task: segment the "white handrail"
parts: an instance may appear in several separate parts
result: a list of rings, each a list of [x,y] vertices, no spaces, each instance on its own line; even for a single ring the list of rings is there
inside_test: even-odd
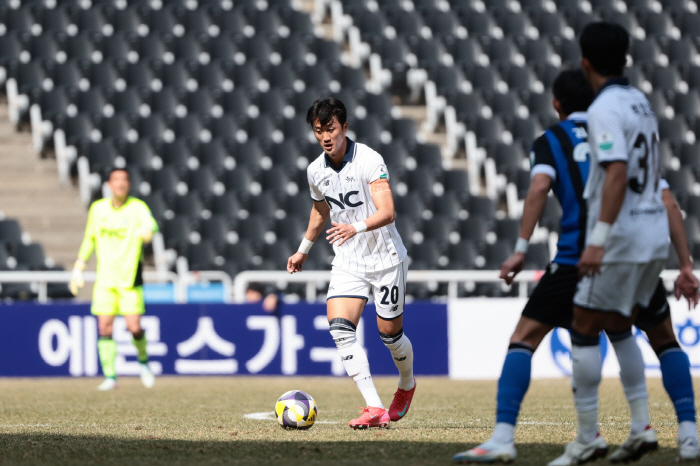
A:
[[[48,302],[47,289],[48,283],[69,283],[72,275],[71,271],[2,271],[0,274],[0,283],[35,283],[38,287],[38,296],[37,300],[42,304]],[[181,280],[179,276],[172,272],[143,271],[143,276],[144,280],[150,282],[172,282],[176,287]],[[94,282],[96,278],[96,272],[84,272],[83,277],[86,282]]]
[[[186,291],[189,284],[205,281],[220,281],[223,287],[224,302],[245,303],[245,291],[251,282],[268,283],[306,283],[306,299],[313,302],[316,298],[316,283],[327,283],[330,279],[330,271],[305,271],[301,273],[291,274],[281,270],[269,271],[246,271],[239,273],[233,280],[223,271],[197,271],[179,275],[169,271],[143,271],[144,281],[159,283],[168,282],[174,284],[176,291],[176,302],[183,303],[187,300]],[[406,281],[413,283],[425,283],[429,282],[448,283],[447,298],[455,300],[458,296],[458,284],[466,282],[489,283],[500,283],[499,270],[448,270],[438,271],[410,270]],[[1,271],[0,276],[0,283],[32,283],[38,286],[38,301],[45,304],[48,300],[47,283],[69,283],[72,273],[68,271]],[[519,273],[513,280],[519,284],[519,296],[527,297],[527,284],[537,281],[542,275],[542,271],[527,270]],[[660,274],[667,288],[672,287],[673,282],[679,274],[679,270],[665,270]],[[85,282],[95,282],[96,272],[84,272]]]
[[[233,303],[240,303],[245,302],[245,292],[248,285],[253,282],[264,283],[306,283],[310,285],[316,282],[328,282],[330,278],[330,271],[305,271],[301,273],[290,274],[285,271],[274,270],[276,271],[245,271],[237,274],[233,282]],[[458,284],[465,282],[496,283],[503,282],[499,277],[500,271],[496,270],[451,270],[437,271],[409,270],[407,277],[407,282],[439,282],[448,284],[447,299],[454,299],[458,298]],[[521,272],[516,276],[514,281],[519,283],[519,297],[527,297],[527,284],[537,281],[544,271],[527,270]],[[678,275],[679,270],[664,270],[660,275],[668,288]],[[307,300],[311,300],[309,294],[309,286],[307,286]],[[311,287],[313,295],[315,299],[315,287]]]

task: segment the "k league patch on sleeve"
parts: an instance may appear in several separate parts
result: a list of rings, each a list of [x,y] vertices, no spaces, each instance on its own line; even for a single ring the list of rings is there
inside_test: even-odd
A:
[[[608,152],[608,151],[612,150],[613,146],[613,138],[611,134],[607,131],[603,131],[597,135],[597,145],[600,150]]]

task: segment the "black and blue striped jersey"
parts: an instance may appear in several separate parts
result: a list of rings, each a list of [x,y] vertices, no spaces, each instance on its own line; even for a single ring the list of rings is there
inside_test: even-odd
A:
[[[585,238],[587,211],[584,190],[590,167],[590,154],[588,140],[586,114],[582,112],[571,113],[567,119],[550,127],[533,143],[530,154],[531,166],[531,177],[539,173],[544,173],[552,178],[552,189],[562,208],[562,217],[556,256],[552,262],[569,265],[576,265],[585,245]]]

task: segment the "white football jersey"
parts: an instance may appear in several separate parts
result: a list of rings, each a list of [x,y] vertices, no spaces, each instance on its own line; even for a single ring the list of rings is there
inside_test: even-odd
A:
[[[669,231],[667,212],[661,197],[662,185],[660,175],[658,124],[649,102],[641,91],[631,86],[625,78],[616,78],[607,82],[588,109],[588,126],[591,155],[591,167],[584,195],[588,201],[588,220],[587,224],[588,238],[599,217],[602,193],[606,172],[602,164],[621,160],[627,164],[627,189],[621,209],[612,227],[610,235],[605,245],[604,263],[619,262],[641,263],[656,259],[664,259],[668,257]]]
[[[323,153],[308,166],[307,174],[312,200],[317,201],[326,201],[330,208],[330,217],[333,222],[350,224],[365,220],[377,211],[371,195],[370,183],[380,179],[389,179],[387,168],[381,155],[365,145],[347,139],[347,149],[341,168],[336,171]],[[378,272],[396,266],[406,258],[406,250],[395,226],[394,222],[378,229],[358,234],[340,245],[333,244],[335,255],[332,265],[349,272],[362,273]],[[326,236],[324,231],[319,238]]]

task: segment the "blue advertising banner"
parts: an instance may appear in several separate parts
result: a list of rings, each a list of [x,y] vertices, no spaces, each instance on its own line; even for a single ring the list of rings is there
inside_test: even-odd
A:
[[[279,317],[265,313],[258,304],[227,305],[223,304],[150,304],[141,324],[146,331],[151,368],[155,374],[220,375],[247,374],[286,375],[346,375],[329,332],[324,304],[308,304],[282,305]],[[96,345],[98,336],[97,321],[90,313],[89,304],[44,304],[23,304],[0,305],[0,376],[94,376],[100,374]],[[411,339],[415,352],[415,373],[425,375],[448,375],[447,304],[413,303],[407,305],[404,316],[404,329]],[[358,339],[366,348],[373,375],[396,375],[397,371],[389,352],[379,338],[373,305],[368,305],[358,328]],[[113,335],[118,346],[117,371],[119,375],[138,375],[135,349],[123,318],[116,318]]]

